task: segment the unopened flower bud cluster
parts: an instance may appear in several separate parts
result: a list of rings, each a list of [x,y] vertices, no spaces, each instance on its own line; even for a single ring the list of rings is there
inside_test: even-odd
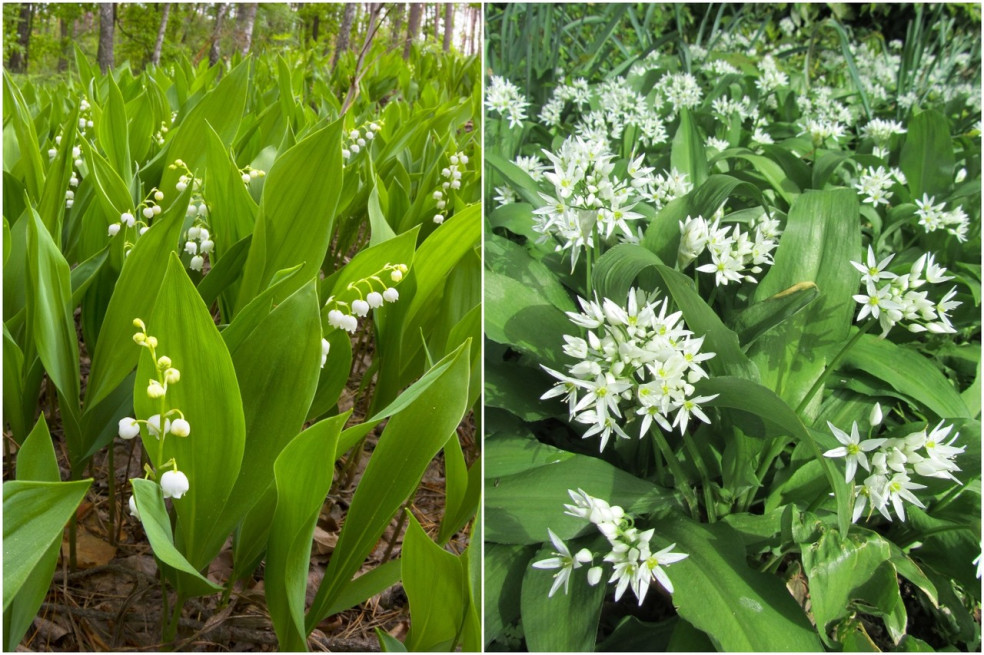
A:
[[[348,160],[358,154],[369,142],[373,140],[381,128],[380,124],[376,122],[370,122],[360,128],[353,129],[348,132],[343,134],[343,147],[342,154],[344,159]]]
[[[861,281],[866,293],[854,295],[854,300],[862,306],[856,319],[859,323],[869,316],[878,320],[882,329],[881,337],[885,337],[894,325],[901,324],[912,333],[928,332],[942,334],[955,332],[947,313],[963,303],[953,300],[957,291],[956,286],[952,287],[941,300],[935,302],[923,288],[927,284],[937,284],[949,281],[953,277],[945,275],[947,269],[936,264],[933,253],[925,253],[910,266],[907,272],[898,274],[887,269],[894,257],[894,253],[878,261],[870,244],[866,263],[851,261],[852,265],[862,273]]]
[[[71,156],[73,163],[69,186],[65,193],[65,205],[68,210],[74,206],[75,190],[79,186],[81,170],[83,163],[81,156],[81,148],[76,145],[72,147]],[[80,138],[84,138],[86,128],[91,128],[93,124],[90,113],[90,106],[86,98],[81,98],[78,131]],[[59,134],[55,136],[55,146],[48,149],[47,153],[49,160],[53,160],[57,155],[57,147],[61,146],[63,135]]]
[[[405,264],[386,264],[383,268],[371,275],[355,282],[349,283],[342,297],[331,296],[324,306],[331,307],[328,313],[328,322],[330,326],[353,333],[358,329],[358,318],[368,317],[369,311],[380,307],[385,303],[393,303],[399,299],[399,293],[395,287],[406,275],[408,268]],[[327,349],[322,353],[327,356]],[[383,281],[384,276],[389,281]]]
[[[147,467],[147,477],[158,477],[165,498],[179,499],[190,489],[189,481],[186,475],[179,470],[176,460],[163,461],[163,451],[165,439],[169,435],[186,439],[191,433],[191,425],[179,408],[168,408],[167,395],[169,387],[179,383],[182,374],[174,365],[170,357],[163,355],[158,356],[158,339],[147,333],[145,323],[137,317],[132,324],[139,329],[132,338],[137,345],[148,349],[155,364],[154,377],[149,379],[146,389],[147,398],[159,403],[159,412],[144,420],[126,417],[119,421],[118,434],[125,441],[139,436],[142,424],[146,429],[149,436],[157,440],[156,467]],[[131,514],[139,518],[134,500],[131,496],[129,503]]]
[[[433,198],[436,202],[437,213],[433,218],[434,223],[439,225],[444,222],[451,196],[451,191],[460,189],[463,170],[464,166],[468,164],[469,160],[468,156],[462,152],[458,152],[449,156],[449,166],[442,169],[441,174],[443,180],[441,189],[433,191]]]
[[[668,301],[632,288],[629,292],[626,308],[606,297],[601,303],[578,298],[583,312],[568,312],[568,316],[574,324],[587,330],[587,339],[565,335],[564,353],[580,361],[568,368],[568,375],[543,367],[559,382],[540,399],[562,396],[567,400],[571,420],[590,426],[582,438],[600,435],[602,452],[610,437],[630,438],[624,427],[637,417],[641,417],[639,439],[643,438],[654,422],[668,433],[677,427],[683,435],[691,416],[706,423],[711,422],[698,404],[715,399],[717,395],[694,397],[695,383],[708,376],[700,363],[714,357],[715,353],[701,352],[704,337],[694,338],[692,332],[685,328],[680,311],[669,313]]]
[[[927,433],[928,425],[922,429],[897,438],[871,438],[871,433],[882,423],[883,417],[880,405],[876,403],[869,418],[869,438],[861,441],[857,421],[852,422],[850,435],[828,421],[828,427],[841,445],[824,453],[828,457],[845,459],[845,482],[852,483],[859,467],[869,473],[863,483],[853,483],[852,490],[854,504],[852,522],[857,522],[868,505],[868,518],[877,510],[886,520],[892,521],[891,508],[901,521],[905,521],[905,502],[910,503],[920,508],[926,507],[913,492],[926,487],[913,480],[913,476],[947,479],[960,484],[954,473],[961,471],[954,459],[965,450],[965,446],[955,446],[959,433],[949,436],[954,426],[941,421]]]
[[[175,186],[179,193],[184,192],[190,184],[193,191],[200,192],[201,188],[201,183],[199,179],[195,177],[186,164],[182,159],[176,159],[173,163],[169,165],[169,169],[182,171]]]
[[[681,270],[706,251],[711,254],[711,262],[697,267],[698,272],[715,274],[715,286],[725,286],[731,282],[739,283],[745,281],[754,284],[764,265],[773,265],[772,253],[777,246],[781,231],[779,221],[763,214],[752,225],[752,232],[743,232],[739,224],[721,225],[721,216],[716,216],[711,224],[701,216],[693,217],[688,216],[685,222],[680,222],[681,238],[677,263]],[[723,215],[723,207],[718,213]]]
[[[600,563],[589,568],[586,575],[589,585],[597,585],[605,573],[605,562],[613,569],[607,583],[615,585],[614,601],[618,602],[627,590],[631,588],[641,606],[654,579],[668,592],[673,593],[675,588],[663,568],[687,558],[689,554],[673,552],[675,543],[654,553],[650,548],[655,529],[641,531],[633,525],[633,520],[621,507],[592,496],[579,489],[567,491],[574,503],[565,505],[565,514],[590,521],[609,542],[610,551],[600,557]],[[547,597],[552,597],[561,585],[567,594],[572,571],[590,563],[600,556],[585,547],[573,555],[565,543],[548,528],[548,535],[555,549],[554,556],[533,563],[531,567],[541,569],[558,569]]]

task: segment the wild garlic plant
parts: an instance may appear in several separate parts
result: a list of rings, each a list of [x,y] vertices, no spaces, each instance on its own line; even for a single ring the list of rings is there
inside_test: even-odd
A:
[[[663,568],[689,557],[686,553],[674,552],[676,543],[652,553],[651,542],[655,534],[655,529],[640,531],[634,524],[634,519],[621,507],[592,496],[581,489],[568,491],[573,503],[564,505],[566,515],[590,521],[608,541],[611,550],[603,555],[584,548],[573,554],[563,541],[551,529],[547,529],[550,540],[555,549],[554,556],[531,564],[533,568],[550,570],[557,569],[548,597],[552,597],[562,585],[567,595],[573,570],[592,564],[598,559],[599,563],[588,568],[586,577],[590,586],[598,585],[605,573],[606,564],[611,565],[612,571],[607,583],[615,585],[614,599],[617,603],[627,590],[631,588],[641,607],[653,580],[657,582],[671,595],[675,588]]]
[[[164,445],[168,434],[182,439],[190,437],[191,425],[180,408],[170,407],[167,398],[168,387],[177,384],[181,378],[180,370],[175,367],[170,357],[163,355],[158,356],[158,342],[156,337],[147,333],[146,324],[139,318],[135,318],[132,324],[140,330],[133,335],[134,342],[139,346],[148,349],[155,364],[155,377],[148,380],[146,396],[159,404],[159,412],[144,420],[127,417],[119,420],[118,433],[121,439],[130,440],[140,435],[142,425],[148,436],[156,439],[156,452],[147,452],[152,461],[145,465],[145,478],[158,480],[165,498],[180,499],[190,488],[190,482],[186,474],[179,470],[178,463],[174,457],[164,462]],[[132,495],[128,501],[131,514],[139,519],[136,503]]]

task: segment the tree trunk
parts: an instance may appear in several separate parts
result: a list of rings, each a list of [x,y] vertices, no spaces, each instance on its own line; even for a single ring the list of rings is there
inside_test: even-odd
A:
[[[402,29],[405,10],[404,3],[396,3],[391,11],[395,22],[393,24],[390,47],[395,48],[399,42]]]
[[[317,43],[319,37],[320,27],[320,14],[315,14],[313,18],[312,25],[312,34],[311,39],[313,43]]]
[[[115,3],[99,4],[99,39],[97,53],[97,61],[101,71],[105,73],[114,66],[114,29]]]
[[[7,65],[8,69],[13,72],[26,72],[33,10],[32,3],[22,3],[19,11],[17,30],[18,35],[17,42],[17,47],[12,48]]]
[[[424,5],[420,3],[412,3],[410,7],[410,11],[408,23],[403,54],[404,60],[408,60],[410,56],[413,41],[419,32]]]
[[[164,37],[165,37],[170,8],[170,3],[164,3],[162,6],[162,15],[155,43],[152,53],[150,63],[155,66],[159,66]]]
[[[479,30],[483,29],[479,19],[481,9],[472,8],[471,23],[470,54],[478,52],[478,46],[476,42],[476,37],[480,40]]]
[[[257,7],[257,3],[239,4],[241,13],[240,52],[244,57],[250,52],[254,30]],[[317,38],[318,16],[316,14],[314,23],[315,41]]]
[[[219,62],[220,56],[220,41],[222,25],[229,7],[228,3],[217,4],[216,13],[216,20],[213,31],[209,55],[209,65],[212,66]]]
[[[58,22],[59,28],[59,55],[57,63],[57,69],[60,73],[66,71],[68,67],[68,45],[70,41],[68,33],[68,25],[65,18],[60,17]]]
[[[340,58],[341,53],[346,52],[349,48],[350,37],[356,9],[357,5],[353,3],[346,3],[341,23],[338,34],[336,38],[336,44],[331,66],[331,70],[334,71]]]
[[[454,3],[446,3],[445,7],[444,26],[444,32],[443,49],[445,52],[449,51],[452,41],[454,25]]]

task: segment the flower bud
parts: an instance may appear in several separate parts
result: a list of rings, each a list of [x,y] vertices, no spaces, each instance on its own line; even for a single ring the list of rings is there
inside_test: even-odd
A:
[[[155,201],[159,202],[163,201],[164,197],[164,193],[158,190],[154,193],[154,197]]]
[[[883,413],[881,408],[880,403],[876,402],[872,408],[869,417],[869,422],[871,426],[876,426],[881,424],[883,420]]]
[[[390,302],[396,302],[399,297],[398,291],[394,288],[389,288],[384,291],[382,295],[385,301]]]
[[[182,418],[177,418],[171,424],[170,429],[170,433],[178,437],[188,437],[190,433],[190,425],[188,421]]]
[[[451,164],[456,165],[458,164],[459,160],[457,155],[451,155],[449,159]]]
[[[151,336],[147,336],[146,341],[147,345],[152,348],[156,348],[158,344],[156,337]]]
[[[138,332],[133,335],[133,341],[139,345],[144,345],[146,342],[146,336],[143,332]]]
[[[350,150],[343,148],[342,151],[343,158],[347,159],[350,158],[351,154]]]
[[[443,197],[443,193],[440,191],[435,191],[433,194],[433,198],[436,200],[441,200]]]
[[[251,176],[247,173],[242,173],[241,178],[244,184],[249,184],[251,180]]]
[[[352,309],[354,314],[361,317],[365,317],[369,313],[370,305],[366,301],[361,299],[358,299],[352,302]]]
[[[128,501],[130,515],[140,520],[140,516],[136,506],[135,497],[131,496]]]
[[[398,269],[394,269],[396,270],[391,271],[390,277],[393,282],[400,282],[403,278],[403,272]]]
[[[192,270],[198,271],[202,271],[204,262],[204,258],[200,255],[195,255],[197,256],[192,257],[189,267]]]
[[[351,144],[350,147],[351,152],[356,153],[360,152],[360,146],[357,144]]]
[[[180,379],[180,371],[177,369],[172,367],[165,370],[164,374],[165,380],[167,384],[176,384]]]
[[[121,227],[119,223],[114,223],[108,226],[108,235],[111,237],[116,235],[120,232]]]
[[[455,179],[450,185],[452,189],[456,189],[454,190],[460,189],[461,184],[459,179]]]
[[[441,210],[445,209],[447,203],[443,200],[441,200],[436,203],[437,210]]]
[[[187,183],[182,181],[180,181],[175,185],[176,187],[176,191],[181,192],[185,191],[187,187]]]
[[[355,140],[361,137],[359,130],[355,129],[354,129],[350,132],[349,137],[350,139]]]
[[[156,216],[160,214],[162,210],[161,206],[159,205],[154,205],[151,209],[153,215]]]
[[[463,154],[459,154],[459,160],[462,165],[467,165],[469,161],[469,159],[467,155]]]
[[[160,477],[160,484],[165,498],[169,498],[180,499],[189,490],[190,486],[189,481],[186,475],[180,471],[168,470]]]
[[[589,585],[593,586],[597,585],[600,581],[602,576],[603,570],[601,566],[596,566],[589,569],[587,573],[587,580]]]
[[[57,154],[57,150],[54,148],[52,148],[48,150],[48,155],[50,159],[53,159]]]
[[[146,331],[146,326],[144,322],[139,318],[134,318],[132,322],[133,326],[141,329],[142,331]]]
[[[150,229],[149,226],[144,226],[139,229],[139,235],[142,236]]]
[[[198,240],[200,238],[200,234],[201,228],[198,226],[194,226],[188,229],[188,239]],[[190,206],[188,210],[195,210],[194,206]]]
[[[157,362],[157,368],[160,370],[166,370],[172,366],[172,361],[169,357],[165,356],[161,356]]]
[[[366,145],[366,141],[362,138],[357,139],[357,143],[360,147],[364,147]]]
[[[79,179],[73,174],[69,181],[70,186],[75,187],[77,187],[79,183]]]
[[[330,349],[330,343],[326,339],[322,338],[321,343],[322,350],[321,357],[321,369],[325,366]]]
[[[147,390],[148,397],[152,399],[158,399],[164,397],[166,391],[159,381],[155,380],[150,380]]]
[[[86,123],[86,127],[91,128],[95,125],[94,124],[92,120],[87,120]]]
[[[373,291],[367,294],[366,300],[371,308],[376,308],[382,306],[384,301],[382,295],[378,292]]]
[[[61,135],[57,135],[55,138],[55,143],[60,146],[62,141],[62,137]]]
[[[76,168],[80,168],[81,167],[83,163],[81,159],[75,159],[73,163]]]
[[[434,223],[439,225],[443,223],[445,219],[443,215],[441,214],[436,214],[433,219]]]
[[[139,425],[135,419],[130,417],[125,417],[118,422],[118,433],[121,438],[125,440],[129,440],[139,435],[140,431]]]
[[[149,219],[153,217],[154,216],[154,212],[152,208],[150,207],[146,207],[142,210],[142,214],[144,218]]]

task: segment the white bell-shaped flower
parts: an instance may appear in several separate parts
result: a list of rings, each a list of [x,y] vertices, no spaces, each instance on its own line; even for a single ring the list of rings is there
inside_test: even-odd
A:
[[[149,207],[145,207],[142,211],[142,214],[144,218],[148,219],[153,218],[154,214],[153,208]]]
[[[130,515],[135,517],[140,521],[140,516],[136,504],[135,497],[131,496],[128,501]]]
[[[147,426],[149,434],[154,437],[159,439],[161,434],[160,417],[159,413],[147,418]],[[168,419],[164,419],[164,432],[166,433],[170,431],[171,425],[171,421]]]
[[[191,270],[200,271],[202,270],[204,262],[204,258],[200,255],[195,255],[191,260],[189,267]]]
[[[241,178],[244,184],[249,184],[251,180],[250,174],[246,173],[241,174]]]
[[[162,398],[166,394],[166,390],[160,382],[156,380],[150,380],[147,389],[147,396],[152,399],[157,399]]]
[[[164,197],[164,193],[158,190],[154,194],[155,201],[159,202],[163,201]]]
[[[193,241],[187,241],[185,244],[185,252],[191,255],[198,255],[198,244]]]
[[[139,425],[135,419],[131,417],[125,417],[120,420],[118,426],[118,433],[121,438],[125,440],[129,440],[139,435],[140,431]]]
[[[330,343],[326,339],[322,338],[321,341],[322,352],[321,353],[321,369],[325,366],[330,349]]]
[[[371,308],[377,308],[383,305],[384,301],[382,294],[375,291],[373,291],[367,294],[366,300]]]
[[[124,224],[128,227],[133,227],[135,224],[135,217],[129,212],[124,212],[120,217],[120,222]]]
[[[202,254],[207,254],[211,253],[214,248],[214,241],[207,239],[201,241],[199,249]]]
[[[353,333],[357,330],[358,326],[358,322],[355,316],[345,315],[343,317],[343,321],[342,328],[348,332]]]
[[[190,434],[190,425],[188,421],[182,418],[177,418],[171,424],[170,429],[170,433],[178,437],[188,437]]]
[[[114,223],[108,226],[108,234],[110,237],[114,236],[120,232],[121,226],[119,223]]]
[[[396,289],[391,287],[385,290],[382,295],[386,302],[396,302],[399,298],[399,294]]]
[[[189,490],[190,486],[189,481],[186,475],[180,471],[168,470],[160,477],[160,482],[164,497],[169,498],[179,499]]]
[[[354,314],[361,317],[365,317],[368,313],[370,309],[369,303],[361,299],[357,299],[352,302],[352,309]]]

